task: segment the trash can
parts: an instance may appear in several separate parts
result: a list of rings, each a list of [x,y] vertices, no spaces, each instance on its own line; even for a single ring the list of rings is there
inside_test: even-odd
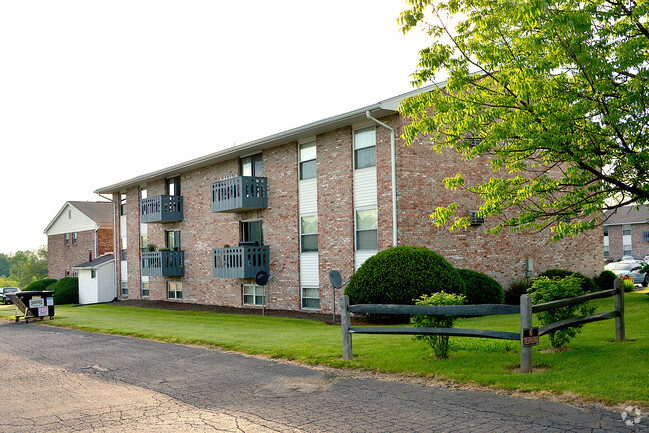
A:
[[[22,316],[24,318],[26,323],[28,323],[30,319],[38,318],[41,320],[48,315],[51,321],[54,315],[54,291],[21,291],[9,295],[11,300],[16,306],[16,311],[15,320],[17,323]]]

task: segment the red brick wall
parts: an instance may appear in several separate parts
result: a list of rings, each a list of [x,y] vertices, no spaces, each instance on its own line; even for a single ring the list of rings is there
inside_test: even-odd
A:
[[[97,232],[97,256],[99,257],[108,254],[114,253],[114,248],[113,229],[111,228],[109,229],[99,229]]]
[[[457,153],[448,150],[438,153],[431,149],[430,143],[421,139],[411,147],[405,147],[400,139],[397,145],[398,201],[399,244],[425,246],[439,253],[457,267],[471,269],[488,274],[499,281],[506,288],[511,282],[525,277],[525,259],[533,259],[534,275],[548,269],[559,268],[578,271],[590,277],[599,274],[603,268],[602,250],[603,236],[600,230],[591,231],[573,239],[565,239],[560,242],[551,241],[549,230],[537,234],[503,231],[498,235],[487,234],[485,230],[495,225],[493,218],[486,218],[486,224],[449,232],[447,228],[431,225],[429,216],[439,206],[446,206],[457,201],[459,215],[466,215],[468,211],[477,209],[479,202],[473,194],[465,191],[451,191],[444,188],[443,178],[454,176],[459,171],[464,175],[467,186],[486,181],[491,175],[488,158],[483,156],[464,162]]]
[[[639,259],[644,258],[645,255],[649,254],[649,242],[643,240],[643,232],[649,231],[649,224],[640,223],[642,224],[630,224],[631,230],[632,255]],[[608,226],[609,236],[609,256],[613,259],[620,259],[623,255],[623,225],[612,225]]]
[[[68,270],[71,277],[73,273],[72,267],[88,261],[88,250],[92,250],[92,257],[95,258],[95,233],[93,229],[85,231],[77,232],[77,244],[73,245],[73,233],[69,233],[69,245],[66,246],[64,241],[65,235],[63,234],[48,236],[48,277],[59,279],[65,277],[65,271]]]
[[[339,270],[345,280],[354,272],[354,218],[353,195],[353,165],[352,128],[343,128],[317,136],[317,147],[318,235],[319,262],[320,272],[319,278],[320,286],[321,309],[329,311],[332,304],[332,290],[327,277],[330,270]]]

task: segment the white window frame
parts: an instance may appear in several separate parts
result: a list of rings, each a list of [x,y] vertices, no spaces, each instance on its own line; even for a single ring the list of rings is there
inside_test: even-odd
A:
[[[318,223],[318,214],[314,214],[310,215],[301,215],[300,218],[299,231],[300,229],[300,253],[316,253],[319,251],[318,238],[319,226],[317,231],[312,233],[304,233],[302,230],[303,226],[302,221],[304,218],[315,217],[316,219],[316,226]],[[313,236],[315,235],[316,239],[316,249],[314,250],[305,251],[303,247],[303,236]]]
[[[377,163],[376,159],[376,126],[370,126],[368,127],[361,128],[353,130],[353,164],[354,170],[361,170],[366,168],[375,167]],[[358,151],[370,148],[374,148],[374,165],[369,165],[362,167],[358,168],[358,161],[357,157]],[[374,131],[374,143],[371,145],[364,145],[360,148],[356,138],[359,133],[367,132],[368,131]]]
[[[264,286],[253,284],[242,284],[242,304],[248,306],[265,306],[265,290]],[[246,297],[252,297],[252,302],[246,302]]]
[[[301,287],[301,308],[307,310],[319,310],[320,308],[320,295],[319,288],[317,287]],[[318,303],[318,307],[310,306],[305,306],[305,300],[315,300],[313,299],[317,299]],[[307,297],[306,295],[305,297],[305,290],[314,290],[318,292],[318,297],[316,298],[312,296]]]
[[[183,299],[183,285],[182,281],[167,281],[167,298],[170,299],[180,300]],[[173,293],[173,296],[170,295]],[[172,289],[173,286],[173,291]]]
[[[355,246],[355,251],[374,251],[378,250],[378,208],[376,207],[367,208],[355,209],[354,214],[354,223],[355,243],[354,248]],[[371,210],[376,211],[377,215],[376,221],[377,229],[364,229],[358,230],[358,212],[366,211]],[[376,235],[377,241],[376,248],[364,249],[358,249],[358,233],[362,231],[363,232],[375,231],[377,236]]]
[[[150,281],[145,281],[143,277],[141,280],[141,296],[144,297],[149,297],[150,295]],[[147,293],[145,295],[145,290],[146,290]],[[145,288],[145,284],[146,284],[146,288]]]
[[[317,177],[317,150],[316,141],[311,142],[298,145],[298,158],[299,162],[298,167],[298,172],[299,180],[305,180],[312,179]],[[316,162],[316,168],[314,176],[305,178],[302,174],[303,174],[303,169],[302,171],[303,164],[307,163],[312,161]],[[313,158],[307,159],[303,159],[302,154],[303,154],[302,150],[305,149],[313,147],[315,154]]]

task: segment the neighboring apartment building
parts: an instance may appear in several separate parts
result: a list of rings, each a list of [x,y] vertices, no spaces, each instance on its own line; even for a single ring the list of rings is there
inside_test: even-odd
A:
[[[408,122],[396,109],[403,99],[419,90],[371,105],[98,189],[97,194],[113,194],[116,211],[115,230],[121,240],[121,260],[117,260],[120,296],[131,299],[163,299],[230,306],[263,306],[267,308],[327,312],[332,310],[332,292],[327,273],[335,268],[347,279],[369,256],[394,245],[414,245],[428,247],[446,257],[455,266],[485,272],[504,284],[554,267],[574,270],[593,276],[601,271],[601,232],[582,234],[578,240],[549,241],[549,233],[531,234],[504,231],[496,237],[485,233],[494,222],[477,220],[468,230],[452,231],[430,225],[429,214],[437,207],[459,202],[459,212],[466,214],[478,208],[473,194],[446,190],[442,180],[461,170],[469,182],[488,179],[490,175],[488,160],[482,157],[466,162],[453,152],[436,153],[424,139],[407,148],[399,138]],[[253,276],[260,270],[268,270],[275,280],[264,288],[254,284]]]
[[[613,211],[607,211],[605,215],[606,219],[604,223],[604,257],[617,260],[626,255],[632,255],[639,259],[643,258],[649,254],[649,208],[642,206],[638,209],[634,206],[626,206]]]
[[[59,279],[68,276],[75,276],[74,265],[114,252],[113,225],[113,205],[110,201],[97,202],[67,201],[44,231],[48,238],[48,274],[50,278]]]

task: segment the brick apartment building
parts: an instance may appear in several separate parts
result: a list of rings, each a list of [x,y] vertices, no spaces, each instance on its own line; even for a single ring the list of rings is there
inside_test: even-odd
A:
[[[604,223],[604,256],[612,259],[617,260],[626,255],[632,255],[640,260],[649,254],[649,208],[643,206],[637,209],[633,206],[626,206],[613,211],[605,212],[606,220]]]
[[[122,260],[118,260],[118,293],[125,298],[171,299],[186,302],[242,307],[263,305],[267,308],[327,312],[332,309],[332,292],[327,272],[338,269],[346,279],[369,257],[377,252],[395,245],[425,246],[443,255],[454,265],[487,273],[503,284],[553,268],[571,269],[593,276],[601,271],[602,233],[586,233],[577,240],[549,241],[549,233],[533,234],[505,232],[497,236],[485,234],[492,221],[477,221],[470,229],[450,232],[430,225],[429,214],[437,207],[459,202],[459,211],[467,214],[477,208],[476,198],[467,193],[446,191],[442,180],[461,170],[469,181],[482,181],[490,176],[488,161],[482,157],[466,162],[453,152],[435,153],[423,139],[408,149],[399,138],[409,121],[396,111],[400,102],[417,91],[374,104],[98,189],[97,194],[112,194],[116,211],[115,232],[120,237]],[[261,269],[272,274],[275,280],[264,288],[255,285],[253,277]]]
[[[110,201],[97,202],[67,201],[44,231],[48,238],[48,277],[58,279],[68,276],[74,276],[75,272],[72,268],[79,263],[87,262],[90,256],[94,258],[113,252],[113,205]]]

